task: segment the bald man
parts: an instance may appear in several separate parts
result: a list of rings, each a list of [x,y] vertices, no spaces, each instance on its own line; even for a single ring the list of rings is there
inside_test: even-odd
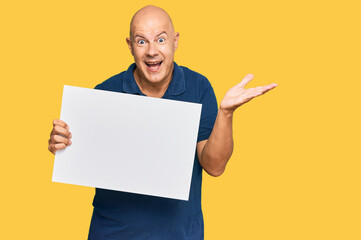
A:
[[[174,54],[178,46],[179,33],[175,32],[171,18],[163,9],[153,6],[146,6],[138,11],[132,18],[130,28],[130,36],[126,40],[135,62],[129,66],[128,70],[116,75],[96,86],[97,89],[175,100],[198,103],[202,104],[202,110],[197,142],[197,150],[195,154],[189,201],[183,201],[102,189],[97,189],[93,203],[94,209],[89,234],[89,239],[158,239],[171,240],[175,239],[194,240],[204,239],[203,216],[201,206],[201,196],[202,174],[203,169],[212,176],[220,176],[224,171],[233,150],[232,123],[234,111],[243,104],[277,86],[273,83],[267,86],[245,89],[246,84],[254,77],[249,73],[241,82],[229,90],[224,97],[218,109],[215,95],[212,86],[204,76],[185,67],[179,66],[174,62]],[[54,120],[54,125],[49,142],[49,150],[53,153],[70,145],[72,136],[66,123],[60,120]]]

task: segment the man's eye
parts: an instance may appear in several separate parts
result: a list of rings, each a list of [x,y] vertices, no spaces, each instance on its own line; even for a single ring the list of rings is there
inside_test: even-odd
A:
[[[140,45],[145,44],[145,41],[144,40],[140,40],[139,39],[138,44],[142,44]]]
[[[164,38],[160,38],[159,37],[158,42],[164,42],[166,40]]]

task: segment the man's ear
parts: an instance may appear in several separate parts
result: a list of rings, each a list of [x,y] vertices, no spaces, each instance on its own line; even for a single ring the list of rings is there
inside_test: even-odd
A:
[[[175,33],[174,42],[174,51],[176,51],[178,47],[179,39],[179,33],[177,32]]]
[[[130,38],[126,38],[126,41],[128,45],[129,50],[130,50],[132,55],[134,56],[134,54],[131,41]]]

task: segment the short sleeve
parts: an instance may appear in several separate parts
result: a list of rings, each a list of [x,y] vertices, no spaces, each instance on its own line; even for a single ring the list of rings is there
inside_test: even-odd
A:
[[[94,89],[101,90],[107,90],[106,86],[104,85],[108,85],[106,83],[106,81],[105,81],[101,83],[97,85],[96,85]]]
[[[210,83],[201,99],[202,108],[198,136],[197,142],[199,142],[208,139],[211,133],[217,116],[218,110],[217,102],[215,94],[213,89]]]

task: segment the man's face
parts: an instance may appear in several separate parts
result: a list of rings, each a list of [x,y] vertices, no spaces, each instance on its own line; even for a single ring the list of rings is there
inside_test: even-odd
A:
[[[165,16],[149,17],[146,16],[135,19],[132,25],[131,37],[126,40],[133,56],[137,67],[136,72],[141,81],[146,81],[150,84],[166,82],[170,81],[171,79],[173,69],[174,53],[178,45],[179,34],[175,33],[169,19]]]

